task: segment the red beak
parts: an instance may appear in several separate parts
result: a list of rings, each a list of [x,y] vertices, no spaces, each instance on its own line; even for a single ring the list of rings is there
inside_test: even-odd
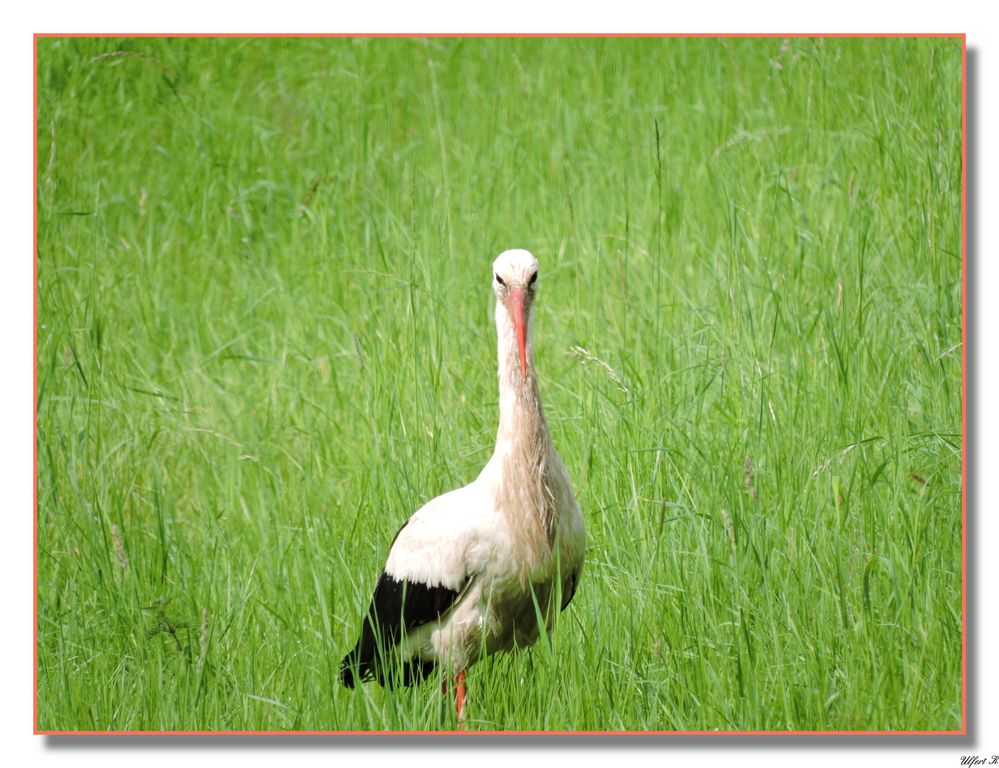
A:
[[[524,292],[520,289],[515,288],[510,291],[509,298],[509,307],[513,321],[517,339],[519,354],[520,366],[523,378],[526,379],[527,362],[526,359],[526,320],[524,302]]]

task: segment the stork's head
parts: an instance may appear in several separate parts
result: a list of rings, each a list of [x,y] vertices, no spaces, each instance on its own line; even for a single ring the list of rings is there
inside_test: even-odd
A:
[[[527,372],[526,339],[530,310],[536,289],[539,266],[537,259],[528,251],[520,249],[506,250],[498,256],[493,264],[493,287],[498,299],[504,306],[512,321],[517,340],[521,373],[525,379]]]

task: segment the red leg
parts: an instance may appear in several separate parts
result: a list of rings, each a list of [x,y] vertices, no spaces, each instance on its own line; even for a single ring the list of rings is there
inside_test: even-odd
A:
[[[463,708],[466,695],[465,678],[465,671],[461,670],[455,678],[455,699],[458,723],[462,723]]]

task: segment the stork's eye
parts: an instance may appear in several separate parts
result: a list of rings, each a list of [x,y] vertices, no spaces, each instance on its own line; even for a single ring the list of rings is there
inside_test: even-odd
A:
[[[502,286],[506,284],[505,283],[502,278],[500,278],[498,274],[494,274],[495,279],[498,284]]]
[[[536,271],[530,278],[528,284],[528,286],[533,286],[536,281],[538,274]]]

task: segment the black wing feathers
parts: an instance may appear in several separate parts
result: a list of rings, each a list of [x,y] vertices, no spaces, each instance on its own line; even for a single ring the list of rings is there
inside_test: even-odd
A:
[[[443,586],[430,586],[423,583],[397,579],[383,571],[375,588],[370,607],[362,624],[360,636],[356,646],[342,661],[341,676],[346,687],[355,687],[354,671],[364,680],[374,677],[382,684],[392,686],[397,683],[409,685],[422,679],[433,669],[434,663],[420,659],[403,660],[402,681],[395,675],[392,658],[383,659],[382,655],[398,644],[404,634],[422,625],[436,620],[450,609],[461,593]]]
[[[571,574],[569,587],[563,592],[561,610],[564,611],[570,603],[575,595],[579,579],[580,570],[577,570]]]

